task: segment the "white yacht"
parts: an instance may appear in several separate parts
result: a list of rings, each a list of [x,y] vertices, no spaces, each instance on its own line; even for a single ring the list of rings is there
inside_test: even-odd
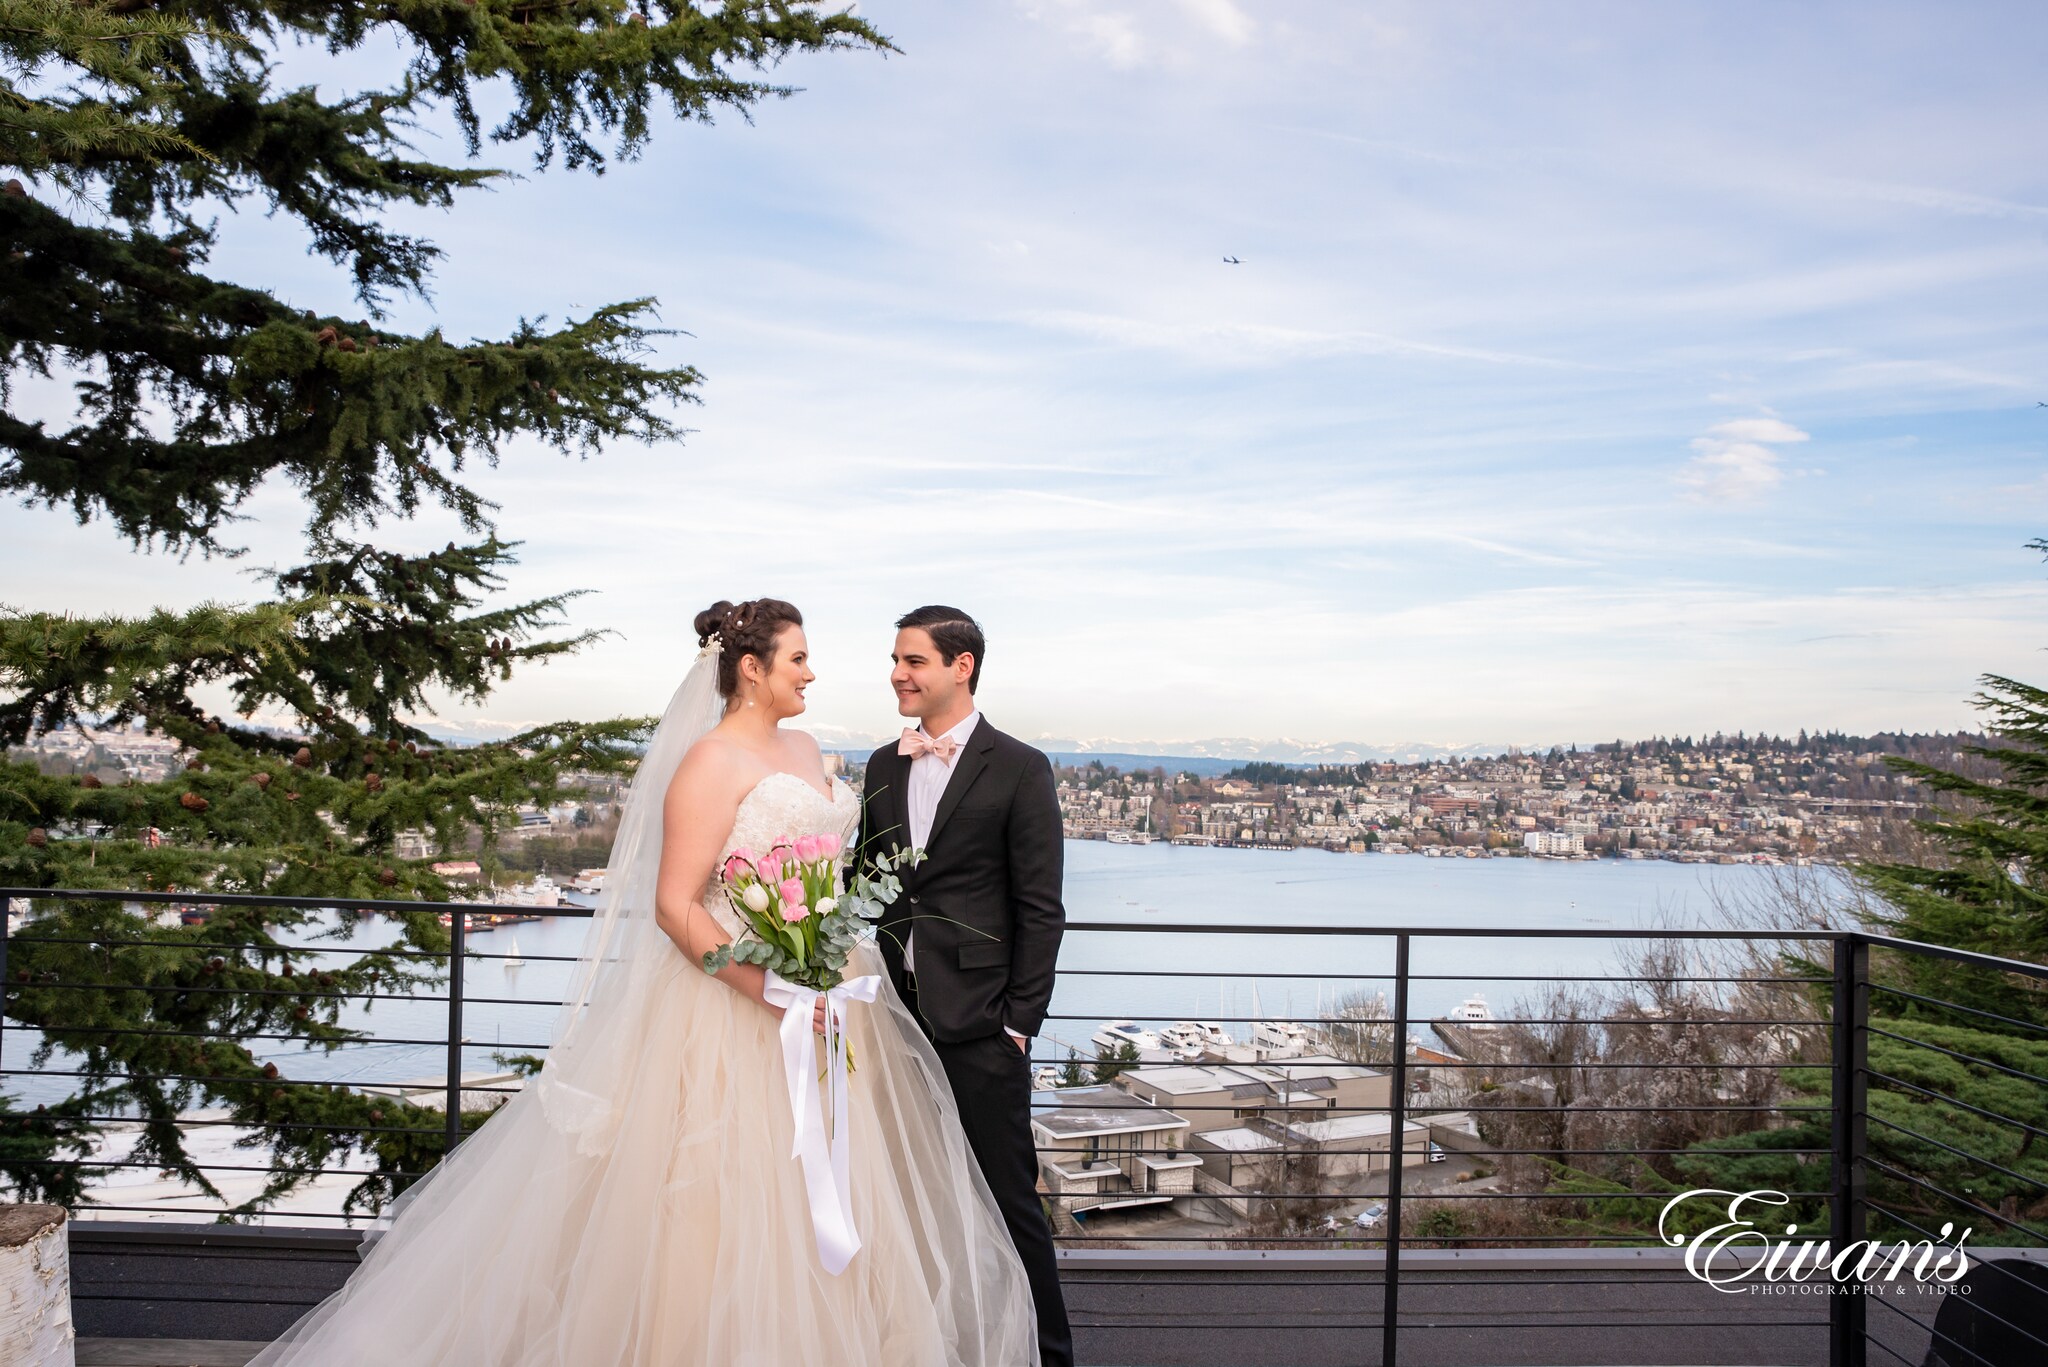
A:
[[[1160,1035],[1150,1030],[1141,1029],[1131,1020],[1110,1020],[1094,1036],[1092,1041],[1096,1046],[1113,1051],[1126,1042],[1138,1051],[1141,1058],[1145,1058],[1148,1053],[1156,1057],[1162,1053],[1164,1048]]]
[[[561,887],[547,873],[540,873],[530,883],[501,893],[496,900],[502,905],[540,907],[556,907],[561,905]]]
[[[1298,1023],[1279,1021],[1258,1021],[1253,1024],[1251,1039],[1252,1046],[1266,1057],[1292,1057],[1311,1053],[1311,1046],[1306,1031]]]
[[[1193,1062],[1207,1052],[1222,1053],[1237,1042],[1217,1024],[1211,1022],[1182,1020],[1158,1032],[1162,1042],[1176,1057]]]
[[[1496,1023],[1482,993],[1475,993],[1463,1002],[1446,1018],[1448,1022],[1475,1031],[1496,1029]]]
[[[528,961],[521,955],[515,931],[511,936],[508,953],[502,961],[506,969],[515,969],[525,965]]]

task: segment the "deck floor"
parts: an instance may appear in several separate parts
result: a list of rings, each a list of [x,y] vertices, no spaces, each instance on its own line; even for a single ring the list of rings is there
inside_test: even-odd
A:
[[[1403,1265],[1400,1362],[1406,1367],[1821,1367],[1828,1360],[1825,1295],[1728,1295],[1666,1270],[1488,1265],[1476,1250],[1448,1269]],[[1287,1265],[1117,1266],[1112,1259],[1070,1259],[1062,1269],[1079,1358],[1088,1367],[1364,1367],[1381,1361],[1381,1288],[1377,1268],[1312,1260]],[[176,1240],[162,1233],[141,1242],[81,1237],[76,1223],[71,1252],[80,1367],[237,1367],[343,1282],[357,1262],[350,1239],[309,1235],[295,1244],[255,1243],[230,1232]],[[1906,1363],[1920,1363],[1928,1339],[1899,1313],[1874,1306],[1866,1311],[1872,1333]],[[1923,1293],[1899,1307],[1930,1319],[1936,1300]]]

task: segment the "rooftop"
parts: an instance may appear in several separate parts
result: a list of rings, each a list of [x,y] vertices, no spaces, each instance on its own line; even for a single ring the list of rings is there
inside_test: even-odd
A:
[[[1268,1150],[1279,1146],[1279,1141],[1272,1136],[1242,1127],[1234,1127],[1207,1131],[1193,1135],[1190,1140],[1190,1145],[1205,1145],[1221,1150],[1236,1152],[1248,1152]]]
[[[1381,1070],[1345,1062],[1326,1054],[1312,1054],[1263,1064],[1180,1064],[1136,1067],[1126,1071],[1120,1078],[1142,1083],[1155,1090],[1176,1096],[1228,1090],[1238,1095],[1249,1095],[1260,1089],[1276,1093],[1333,1087],[1337,1082],[1364,1080],[1384,1076]]]
[[[1053,1138],[1103,1133],[1177,1128],[1187,1123],[1183,1117],[1145,1101],[1118,1087],[1108,1086],[1044,1089],[1032,1094],[1032,1124]]]
[[[1329,1144],[1374,1137],[1385,1137],[1391,1130],[1391,1116],[1384,1113],[1350,1115],[1324,1120],[1294,1122],[1286,1127],[1291,1134],[1316,1143]],[[1404,1137],[1427,1135],[1428,1125],[1408,1120],[1403,1127]]]

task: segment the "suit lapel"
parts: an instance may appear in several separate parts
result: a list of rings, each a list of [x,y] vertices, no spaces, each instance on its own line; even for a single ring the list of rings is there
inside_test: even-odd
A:
[[[908,850],[910,843],[906,789],[909,763],[892,750],[882,760],[870,760],[865,797],[868,815],[876,827],[870,848],[874,854]],[[884,909],[879,925],[885,929],[896,927],[908,916],[907,902],[900,897]],[[881,936],[899,956],[904,935],[893,932]],[[915,872],[906,866],[898,871],[898,876],[908,885]]]
[[[885,828],[878,836],[885,845],[907,850],[910,844],[907,792],[909,761],[891,750],[887,768],[882,776],[886,791],[880,794],[875,804],[875,811]]]
[[[965,748],[957,759],[934,816],[931,831],[925,843],[927,850],[935,846],[942,830],[964,795],[987,767],[989,753],[994,748],[995,734],[984,715],[976,726]]]

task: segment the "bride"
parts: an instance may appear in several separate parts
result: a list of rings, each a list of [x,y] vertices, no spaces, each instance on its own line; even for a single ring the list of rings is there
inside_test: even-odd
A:
[[[848,1004],[843,1023],[856,1064],[849,1099],[851,1201],[861,1248],[838,1276],[821,1266],[780,1055],[780,1010],[764,1000],[764,969],[736,963],[707,976],[701,956],[741,930],[712,873],[734,849],[766,850],[780,838],[851,831],[860,803],[850,787],[825,775],[815,739],[779,723],[802,712],[812,674],[799,612],[781,600],[761,599],[698,614],[699,656],[662,718],[627,798],[606,884],[539,1078],[391,1207],[349,1283],[254,1360],[252,1367],[665,1367],[704,1363],[773,1367],[1015,1367],[1038,1361],[1027,1279],[965,1138],[938,1060],[885,977],[872,1005]],[[855,947],[847,975],[882,972],[880,956],[868,941]]]

